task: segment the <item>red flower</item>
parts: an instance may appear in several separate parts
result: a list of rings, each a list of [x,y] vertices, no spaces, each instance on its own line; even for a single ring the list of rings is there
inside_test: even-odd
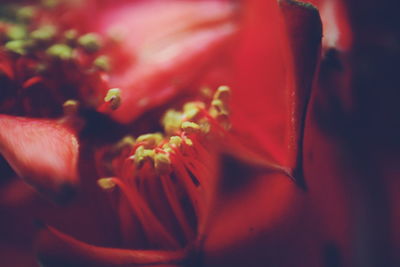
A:
[[[149,3],[123,2],[113,5],[106,1],[90,2],[70,10],[68,5],[41,13],[41,20],[54,22],[62,29],[52,40],[26,56],[13,57],[20,52],[8,43],[1,68],[10,84],[11,95],[4,96],[3,113],[21,116],[55,118],[62,116],[61,107],[64,103],[64,117],[60,120],[22,118],[6,115],[0,117],[1,153],[19,175],[41,191],[57,199],[68,188],[75,188],[79,179],[81,189],[71,209],[75,217],[58,218],[42,215],[46,225],[41,228],[38,247],[41,262],[50,266],[105,266],[143,264],[190,264],[252,266],[275,264],[282,266],[320,266],[320,251],[303,250],[305,245],[315,248],[319,246],[317,231],[305,232],[310,226],[306,196],[302,187],[306,186],[303,175],[302,148],[305,114],[319,55],[321,28],[318,12],[312,6],[290,1],[259,1],[253,0],[235,6],[225,2],[154,2]],[[55,91],[54,96],[48,93],[51,106],[35,105],[36,94],[24,98],[24,87],[38,86],[42,90]],[[52,67],[43,75],[33,76],[18,68],[17,60],[48,64]],[[166,107],[177,109],[167,114],[162,135],[141,136],[132,144],[129,138],[117,143],[126,134],[140,135],[146,132],[161,130],[158,121]],[[215,88],[221,84],[228,84],[232,88],[231,111],[227,111],[226,87],[221,87],[213,97],[199,95],[204,84]],[[72,27],[79,29],[78,34],[83,34],[74,45],[62,46],[70,41],[60,35]],[[112,69],[106,71],[105,61],[98,58],[103,53],[109,57]],[[106,36],[110,29],[122,39],[119,43]],[[104,46],[99,49],[96,35],[84,35],[89,32],[98,32]],[[180,111],[187,99],[198,101]],[[73,225],[82,220],[91,223],[90,227]],[[101,192],[96,186],[96,181],[104,188],[113,192]],[[26,105],[19,105],[20,98],[28,101]],[[93,16],[87,16],[88,10],[93,11]]]

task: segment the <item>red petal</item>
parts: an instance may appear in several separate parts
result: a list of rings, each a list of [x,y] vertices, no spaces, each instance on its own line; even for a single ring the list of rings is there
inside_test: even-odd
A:
[[[317,63],[321,36],[321,25],[317,10],[296,2],[291,2],[282,1],[280,5],[283,16],[283,20],[280,16],[277,4],[273,1],[254,1],[248,1],[245,14],[252,14],[244,18],[243,34],[236,60],[236,84],[233,89],[232,102],[232,115],[233,125],[240,135],[246,137],[249,145],[255,147],[262,148],[275,158],[277,162],[293,169],[297,163],[296,157],[300,154],[299,148],[306,106],[310,92]],[[288,34],[289,38],[284,36]]]
[[[122,104],[113,114],[113,118],[125,123],[134,119],[143,112],[170,99],[184,88],[190,88],[190,84],[197,76],[206,71],[209,65],[218,61],[218,55],[225,46],[236,29],[231,19],[235,13],[231,4],[210,1],[200,2],[170,1],[166,2],[159,2],[124,5],[109,11],[100,19],[99,27],[103,33],[115,29],[127,34],[121,43],[121,49],[126,55],[121,62],[117,61],[115,65],[126,65],[125,70],[111,76],[111,86],[121,88]]]
[[[238,43],[238,49],[235,53],[235,65],[234,82],[232,86],[232,119],[233,127],[245,138],[250,146],[262,149],[269,152],[275,158],[281,161],[285,156],[283,152],[284,148],[285,96],[284,86],[285,72],[281,48],[279,43],[280,31],[278,7],[276,1],[250,0],[244,1],[242,26]]]
[[[98,267],[103,266],[107,267],[114,266],[135,266],[144,265],[148,266],[153,264],[159,266],[163,266],[167,264],[172,264],[168,266],[182,261],[185,254],[183,251],[166,251],[144,250],[134,250],[98,247],[77,240],[51,227],[47,227],[40,233],[38,241],[37,248],[40,261],[43,266],[89,266]]]
[[[312,5],[290,0],[281,0],[280,5],[288,38],[282,38],[287,44],[287,52],[285,55],[287,70],[286,87],[289,113],[287,123],[287,139],[289,151],[287,164],[295,169],[294,174],[298,179],[302,179],[302,161],[303,153],[302,148],[305,123],[305,118],[316,71],[318,61],[320,57],[320,51],[322,35],[322,26],[318,11]]]
[[[39,191],[57,200],[61,201],[71,193],[71,189],[78,183],[76,167],[77,163],[79,145],[75,135],[71,131],[55,121],[23,118],[4,115],[0,115],[0,152],[6,159],[20,177],[33,186]]]
[[[250,181],[250,186],[244,187],[242,183],[237,191],[231,189],[231,196],[229,200],[222,200],[214,214],[214,219],[205,240],[205,254],[207,266],[319,266],[312,263],[318,258],[314,256],[320,252],[311,246],[319,240],[312,235],[317,231],[303,228],[306,224],[302,221],[302,215],[305,211],[303,204],[304,198],[302,191],[291,181],[284,176],[277,174],[249,176],[241,179]]]

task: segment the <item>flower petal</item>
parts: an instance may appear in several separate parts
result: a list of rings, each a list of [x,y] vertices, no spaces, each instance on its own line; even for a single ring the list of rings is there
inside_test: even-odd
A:
[[[288,117],[287,141],[289,148],[289,158],[288,165],[294,168],[294,175],[302,184],[302,161],[303,153],[302,148],[306,114],[319,58],[320,58],[320,53],[322,34],[322,26],[318,11],[314,6],[296,1],[292,0],[282,0],[279,2],[287,32],[287,38],[283,38],[287,43],[286,63],[288,71],[287,70],[286,86],[289,112]]]
[[[168,266],[175,266],[174,263],[182,262],[185,254],[183,251],[174,251],[134,250],[98,247],[77,240],[51,227],[45,227],[40,233],[37,245],[37,251],[40,263],[44,266],[89,266],[98,267],[102,266],[106,267],[115,266],[137,266],[144,265],[148,266],[153,264],[159,266],[163,266],[169,264]]]
[[[110,82],[113,86],[121,89],[122,104],[112,115],[116,120],[126,123],[133,120],[144,111],[161,104],[170,99],[183,89],[190,88],[190,83],[205,71],[209,65],[218,61],[219,55],[236,29],[232,19],[235,13],[232,5],[225,2],[206,1],[202,2],[170,1],[166,2],[149,2],[138,4],[123,5],[106,12],[99,22],[99,27],[103,34],[113,31],[122,36],[120,51],[125,55],[123,59],[125,68],[118,67],[118,73],[112,73]]]
[[[39,191],[49,196],[57,201],[63,201],[70,196],[78,181],[76,168],[78,156],[78,150],[79,146],[75,135],[67,128],[56,121],[24,118],[4,115],[0,115],[0,152],[14,169],[16,173],[28,183],[33,186]]]
[[[280,164],[293,169],[300,164],[297,159],[301,153],[300,146],[307,101],[309,96],[318,59],[321,36],[321,24],[318,13],[314,8],[292,1],[280,1],[280,11],[277,4],[273,1],[260,1],[254,0],[247,2],[242,32],[242,36],[236,58],[236,78],[232,96],[232,117],[233,125],[238,134],[247,139],[249,145],[265,151]],[[289,37],[285,37],[287,33]]]
[[[305,211],[304,204],[304,196],[301,189],[297,187],[294,182],[279,174],[259,174],[241,179],[251,179],[250,186],[242,187],[242,181],[237,183],[241,185],[237,191],[231,189],[230,199],[225,199],[220,202],[210,229],[206,236],[205,245],[205,260],[208,266],[263,266],[267,264],[273,266],[319,266],[310,264],[317,259],[308,253],[319,253],[311,246],[319,240],[311,236],[316,232],[301,229],[308,224],[303,221],[302,215]],[[236,179],[240,179],[238,172]]]

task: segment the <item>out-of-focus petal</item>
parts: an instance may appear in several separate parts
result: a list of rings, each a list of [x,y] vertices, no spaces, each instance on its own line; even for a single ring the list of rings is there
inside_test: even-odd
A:
[[[205,72],[211,64],[218,62],[219,56],[236,30],[233,18],[235,14],[235,10],[231,3],[210,1],[198,2],[186,1],[168,1],[124,4],[107,10],[99,19],[96,31],[100,31],[105,35],[111,32],[115,35],[120,35],[121,52],[124,56],[122,64],[118,63],[118,71],[111,75],[110,84],[121,89],[122,104],[113,114],[114,119],[125,123],[134,119],[144,111],[161,104],[170,99],[183,89],[188,89],[193,81]]]
[[[58,201],[66,200],[72,192],[78,182],[77,171],[77,164],[79,144],[74,133],[67,128],[56,121],[49,120],[33,119],[3,115],[0,115],[0,151],[18,175],[41,192]]]
[[[171,251],[135,250],[108,248],[94,246],[77,240],[51,227],[45,227],[41,232],[37,244],[37,252],[39,256],[39,260],[43,266],[91,266],[95,267],[126,266],[139,266],[143,265],[147,266],[152,265],[163,266],[169,264],[168,266],[175,266],[174,263],[182,262],[185,255],[185,251]]]

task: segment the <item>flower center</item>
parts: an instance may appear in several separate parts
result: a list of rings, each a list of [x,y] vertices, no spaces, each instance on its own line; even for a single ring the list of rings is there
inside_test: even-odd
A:
[[[99,179],[97,184],[103,189],[118,192],[119,200],[128,203],[129,210],[120,211],[120,217],[127,217],[123,212],[136,219],[144,234],[144,238],[148,247],[164,249],[179,248],[199,242],[202,237],[205,225],[206,210],[209,200],[209,196],[216,170],[213,149],[216,149],[217,140],[223,136],[230,127],[228,103],[230,90],[227,86],[220,86],[207,105],[205,101],[189,102],[183,105],[182,110],[171,109],[166,112],[161,121],[164,129],[163,133],[153,133],[141,135],[136,138],[128,136],[112,147],[105,150],[100,158],[107,164],[113,176]]]
[[[42,5],[17,6],[13,5],[1,5],[2,10],[7,10],[6,14],[0,14],[0,76],[2,87],[0,94],[0,113],[24,116],[43,117],[59,117],[63,112],[63,103],[70,107],[72,102],[64,103],[69,100],[78,101],[81,107],[96,108],[104,102],[109,102],[109,109],[115,109],[119,105],[116,89],[113,90],[107,100],[103,100],[109,89],[108,81],[112,63],[107,54],[119,44],[111,39],[105,40],[95,33],[85,33],[73,28],[72,29],[60,23],[56,5],[48,5],[45,0]]]

